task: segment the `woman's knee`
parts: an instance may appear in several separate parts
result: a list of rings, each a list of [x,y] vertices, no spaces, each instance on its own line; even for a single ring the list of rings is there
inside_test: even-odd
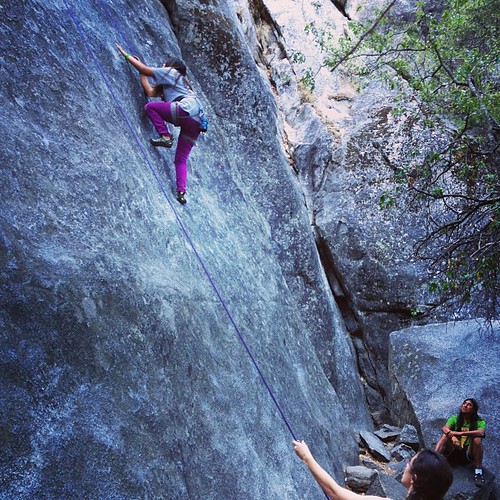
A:
[[[478,448],[482,447],[482,438],[480,437],[474,437],[472,440],[472,444],[474,448]]]
[[[441,453],[447,450],[451,445],[451,441],[446,435],[442,435],[441,437],[436,444],[435,449],[438,453]]]

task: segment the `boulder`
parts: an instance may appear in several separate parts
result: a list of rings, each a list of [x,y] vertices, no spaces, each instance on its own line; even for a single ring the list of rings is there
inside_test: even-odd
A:
[[[369,456],[363,455],[360,458],[361,465],[362,465],[371,469],[377,470],[384,471],[384,469],[381,463],[375,460]]]
[[[390,366],[393,413],[399,425],[410,421],[419,431],[425,447],[432,449],[441,435],[441,429],[449,416],[457,413],[463,400],[468,397],[474,397],[479,402],[480,408],[479,413],[487,420],[484,461],[483,465],[498,477],[498,458],[500,450],[500,438],[496,432],[488,432],[488,429],[500,429],[500,416],[497,409],[499,396],[498,383],[500,372],[498,361],[500,322],[493,322],[489,327],[482,321],[471,320],[436,324],[410,328],[394,332],[390,335]]]
[[[373,478],[376,476],[376,472],[372,469],[367,467],[361,466],[350,466],[345,469],[345,482],[346,486],[356,492],[361,493],[365,493],[368,489],[371,483]]]
[[[416,453],[415,450],[409,446],[405,444],[400,444],[395,446],[391,450],[390,455],[392,459],[398,462],[403,460],[407,461],[417,454]]]
[[[385,424],[379,429],[375,431],[374,430],[374,434],[384,442],[388,442],[393,441],[398,437],[401,432],[401,428],[387,424]]]
[[[372,433],[363,430],[360,434],[361,441],[366,447],[370,454],[371,454],[376,458],[384,462],[390,462],[390,455],[383,443],[379,438]]]
[[[402,429],[396,441],[396,444],[403,444],[411,447],[414,451],[418,451],[420,445],[420,441],[417,430],[413,425],[405,424]]]
[[[366,492],[367,495],[372,495],[397,500],[406,498],[407,490],[401,483],[392,477],[382,473],[377,472]]]

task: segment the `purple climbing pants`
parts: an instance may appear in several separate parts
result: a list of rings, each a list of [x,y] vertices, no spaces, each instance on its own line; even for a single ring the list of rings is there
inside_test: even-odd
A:
[[[177,191],[182,192],[186,192],[187,176],[187,160],[192,148],[200,134],[200,126],[199,122],[192,118],[190,118],[188,113],[180,107],[178,102],[151,101],[145,105],[145,111],[159,135],[171,136],[171,135],[164,121],[180,127],[180,133],[175,154],[174,162],[176,170],[176,177]]]

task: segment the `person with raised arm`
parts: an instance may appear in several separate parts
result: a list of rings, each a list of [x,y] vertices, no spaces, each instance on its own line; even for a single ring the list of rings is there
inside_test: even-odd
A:
[[[408,490],[407,500],[442,500],[453,481],[453,475],[450,466],[442,455],[434,451],[425,449],[416,454],[407,464],[401,482]],[[296,453],[306,465],[317,482],[329,499],[334,500],[382,500],[384,497],[374,496],[366,496],[360,495],[340,486],[319,464],[314,458],[306,443],[300,440],[294,440],[293,444]]]

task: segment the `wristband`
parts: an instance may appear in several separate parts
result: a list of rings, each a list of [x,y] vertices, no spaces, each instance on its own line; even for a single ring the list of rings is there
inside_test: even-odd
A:
[[[124,56],[127,61],[130,57],[130,54],[126,53]]]

